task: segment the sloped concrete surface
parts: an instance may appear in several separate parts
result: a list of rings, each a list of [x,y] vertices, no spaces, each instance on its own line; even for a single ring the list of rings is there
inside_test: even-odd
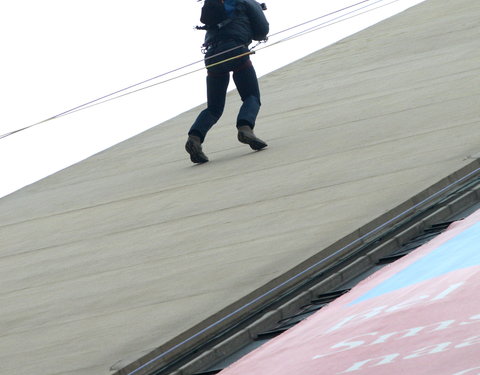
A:
[[[269,143],[268,149],[257,153],[237,142],[233,123],[240,103],[235,93],[229,95],[227,109],[220,123],[210,133],[203,147],[212,162],[194,167],[183,149],[187,130],[201,108],[196,108],[127,141],[0,200],[0,373],[9,375],[32,374],[109,374],[156,348],[321,251],[329,245],[473,161],[480,148],[480,2],[473,0],[430,0],[395,17],[262,78],[263,105],[256,132]]]

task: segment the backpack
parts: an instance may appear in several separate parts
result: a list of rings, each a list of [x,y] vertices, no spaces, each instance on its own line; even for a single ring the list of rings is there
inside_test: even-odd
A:
[[[200,21],[205,25],[204,29],[220,28],[230,21],[228,17],[227,12],[225,8],[223,0],[205,0],[204,4],[201,11],[201,16]]]

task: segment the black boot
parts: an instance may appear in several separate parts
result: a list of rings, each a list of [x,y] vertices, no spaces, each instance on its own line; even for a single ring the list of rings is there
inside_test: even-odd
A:
[[[185,146],[186,151],[190,154],[190,158],[193,163],[204,163],[209,161],[208,157],[203,153],[202,148],[202,143],[200,137],[192,135],[189,135],[186,143]]]
[[[243,125],[238,127],[238,140],[242,143],[247,144],[254,150],[260,150],[266,147],[267,147],[267,143],[256,137],[251,127],[247,125]]]

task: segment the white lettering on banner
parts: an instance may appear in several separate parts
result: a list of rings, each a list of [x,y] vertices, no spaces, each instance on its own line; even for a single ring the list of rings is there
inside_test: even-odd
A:
[[[355,363],[346,370],[337,374],[343,374],[383,365],[390,364],[394,362],[399,362],[396,360],[409,360],[429,355],[434,355],[448,351],[462,348],[473,345],[480,344],[480,336],[475,336],[466,339],[461,343],[455,346],[451,342],[447,342],[418,349],[410,354],[406,355],[398,353],[394,353],[373,358],[359,361]],[[461,372],[453,375],[460,375],[467,374],[472,371],[480,369],[480,367],[462,371]]]
[[[412,306],[416,305],[420,302],[429,298],[431,296],[427,295],[419,295],[421,296],[416,296],[406,300],[391,307],[385,310],[385,312],[393,312],[406,309]]]
[[[429,328],[436,327],[429,332],[433,332],[446,329],[456,322],[453,320],[449,320],[430,325],[411,328],[404,330],[396,332],[392,332],[381,336],[377,339],[368,345],[373,345],[377,344],[384,343],[390,338],[398,334],[402,335],[398,338],[396,340],[415,336],[419,333]]]
[[[346,347],[345,350],[349,350],[365,344],[366,341],[362,340],[358,340],[360,341],[344,341],[337,344],[330,348],[335,349],[339,348]],[[378,332],[372,332],[374,333],[369,333],[357,336],[350,339],[348,340],[351,340],[359,338],[366,336],[374,336],[378,334]]]
[[[429,346],[419,349],[415,351],[411,354],[407,356],[406,356],[402,359],[411,359],[442,352],[447,351],[447,348],[453,343],[449,342],[445,342],[440,344]]]
[[[452,292],[457,289],[464,284],[464,282],[460,282],[451,286],[441,293],[431,300],[434,301],[435,301],[443,299]]]
[[[380,334],[379,332],[374,332],[358,335],[331,346],[330,349],[341,349],[322,354],[317,355],[311,358],[314,359],[318,359],[330,355],[346,351],[365,345],[371,346],[374,345],[383,344],[389,341],[397,341],[405,338],[409,338],[417,335],[421,333],[429,333],[447,329],[451,327],[457,321],[453,320],[449,320],[445,321],[439,322],[430,325],[411,328],[399,331],[391,332],[386,334],[382,334],[378,337],[373,337],[373,341],[369,343],[369,338],[372,336],[376,336]],[[460,326],[463,323],[459,323]]]
[[[352,315],[342,320],[325,332],[329,333],[335,331],[354,321],[357,322],[365,321],[378,316],[383,313],[388,313],[406,309],[418,304],[421,302],[434,301],[438,301],[444,299],[454,291],[460,288],[465,283],[463,282],[452,285],[437,295],[433,296],[427,295],[418,295],[392,306],[385,305],[381,306],[378,306],[361,313]]]
[[[395,353],[397,354],[391,354],[375,358],[362,361],[356,363],[348,369],[341,373],[346,373],[360,370],[365,364],[375,362],[373,361],[378,361],[377,363],[373,364],[368,367],[372,367],[379,366],[391,363],[401,354]],[[381,359],[380,361],[377,360]]]
[[[387,308],[388,306],[384,305],[386,306],[380,306],[366,311],[366,312],[359,314],[352,315],[346,318],[338,323],[327,331],[328,333],[336,330],[340,328],[349,322],[355,320],[367,320],[380,314],[383,310]]]
[[[480,336],[474,336],[464,340],[466,341],[454,347],[457,348],[461,348],[470,346],[478,344],[480,344]]]
[[[463,322],[459,324],[462,325],[467,325],[480,322],[480,314],[476,315],[470,318],[470,320],[475,320],[472,322]]]
[[[356,340],[363,337],[368,336],[374,336],[378,334],[378,332],[374,332],[372,333],[368,333],[356,336],[331,346],[331,349],[334,349],[343,348],[343,349],[318,355],[312,357],[313,360],[317,359],[334,354],[335,354],[350,350],[357,347],[361,346],[367,342],[363,340],[353,341],[350,340]]]
[[[475,374],[472,372],[480,371],[480,367],[475,367],[477,368],[473,368],[466,370],[453,374],[454,375],[468,375],[466,374],[473,375],[480,375],[480,372],[479,372]]]
[[[382,335],[377,339],[370,344],[368,345],[372,345],[384,343],[389,339],[394,336],[398,334],[400,332],[393,332],[386,334]]]

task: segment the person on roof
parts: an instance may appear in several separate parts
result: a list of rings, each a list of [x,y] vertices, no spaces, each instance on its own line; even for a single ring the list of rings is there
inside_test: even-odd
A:
[[[201,22],[206,25],[200,29],[207,30],[204,43],[205,55],[205,64],[207,68],[207,108],[200,113],[188,132],[188,137],[185,147],[193,163],[202,163],[207,162],[208,158],[202,150],[202,145],[208,132],[221,116],[224,110],[227,89],[230,78],[230,72],[233,72],[233,79],[243,103],[239,111],[236,123],[238,140],[242,143],[247,144],[254,150],[260,150],[268,146],[265,142],[255,136],[253,131],[258,113],[261,105],[259,86],[255,70],[250,59],[248,46],[255,40],[261,41],[266,40],[269,30],[269,24],[263,11],[266,7],[253,0],[205,0],[202,10]]]

